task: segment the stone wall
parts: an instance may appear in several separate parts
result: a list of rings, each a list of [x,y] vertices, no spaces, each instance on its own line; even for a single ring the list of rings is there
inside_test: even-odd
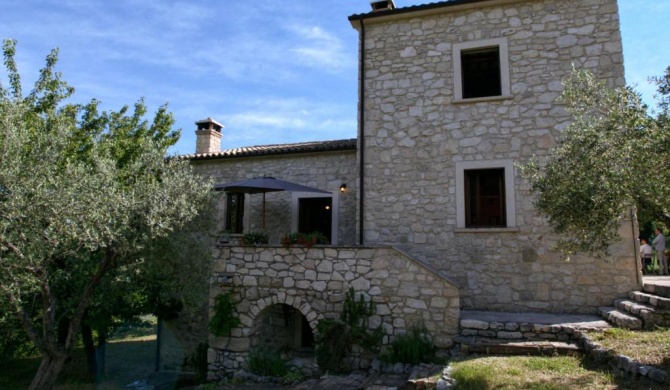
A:
[[[277,305],[287,305],[298,310],[306,319],[315,334],[318,321],[324,319],[339,319],[346,293],[351,288],[376,304],[376,314],[368,321],[371,328],[382,326],[386,333],[384,344],[388,343],[414,325],[425,326],[438,348],[450,348],[458,332],[460,305],[458,289],[448,280],[438,275],[425,265],[392,248],[386,247],[327,247],[301,248],[220,246],[213,272],[213,283],[210,294],[210,306],[218,294],[228,291],[232,292],[241,326],[233,330],[230,337],[210,337],[208,358],[211,379],[220,378],[246,368],[246,361],[253,339],[263,338],[255,333],[263,329],[258,322],[266,317],[261,314]]]
[[[181,370],[187,359],[192,358],[197,351],[199,344],[203,344],[207,342],[208,336],[208,330],[207,326],[208,316],[207,297],[203,295],[203,304],[200,310],[187,309],[180,312],[178,318],[173,320],[162,320],[157,332],[160,333],[157,338],[160,340],[159,355],[159,362],[158,366],[160,370]],[[194,370],[193,366],[188,368]]]
[[[515,168],[533,157],[546,155],[570,120],[566,111],[554,102],[563,88],[561,82],[575,68],[591,70],[610,86],[624,86],[622,49],[616,0],[530,0],[512,2],[474,2],[468,5],[434,8],[419,15],[409,12],[398,15],[392,20],[382,17],[365,19],[364,109],[365,165],[364,243],[396,246],[429,264],[443,275],[453,279],[461,289],[461,298],[464,308],[505,311],[595,312],[596,308],[639,287],[635,257],[635,232],[629,220],[622,223],[622,242],[611,247],[606,261],[575,255],[569,261],[551,249],[558,239],[551,232],[545,219],[535,211],[529,184]],[[509,94],[501,97],[455,100],[453,55],[456,45],[492,39],[507,43],[510,89]],[[511,175],[505,185],[512,188],[507,228],[487,229],[469,229],[459,226],[459,198],[465,190],[458,184],[463,175],[463,166],[503,167]]]
[[[196,171],[204,177],[212,179],[216,183],[223,183],[251,178],[268,176],[332,192],[333,196],[333,204],[337,203],[338,245],[353,245],[357,240],[356,212],[357,208],[358,168],[356,157],[356,150],[346,151],[259,157],[229,158],[191,161]],[[292,208],[292,192],[272,192],[266,194],[265,210],[266,230],[270,235],[271,243],[278,245],[283,235],[294,232],[291,225],[295,217]],[[245,206],[245,232],[262,230],[262,194],[246,195]],[[223,231],[225,223],[225,199],[222,191],[218,205],[219,229]],[[339,189],[342,183],[347,184],[347,191],[341,194]]]

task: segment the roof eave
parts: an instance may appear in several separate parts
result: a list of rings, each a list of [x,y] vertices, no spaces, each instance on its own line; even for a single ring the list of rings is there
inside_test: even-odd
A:
[[[253,147],[249,150],[242,150],[238,149],[226,150],[214,153],[198,154],[185,155],[179,156],[182,159],[193,161],[245,158],[254,158],[274,156],[299,155],[314,153],[348,152],[357,150],[357,139],[347,139],[343,140],[325,141],[321,144],[317,143],[316,145],[305,147],[301,144],[286,144],[281,147],[264,150],[254,150]]]
[[[392,10],[379,11],[362,14],[355,14],[348,17],[353,28],[358,30],[362,21],[365,20],[366,24],[373,24],[436,14],[479,8],[487,6],[495,6],[515,3],[528,0],[452,0],[415,6],[399,8]]]

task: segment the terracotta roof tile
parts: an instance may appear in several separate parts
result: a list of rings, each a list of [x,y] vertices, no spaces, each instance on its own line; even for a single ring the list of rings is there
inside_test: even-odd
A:
[[[398,8],[391,10],[378,11],[360,14],[355,14],[348,17],[349,21],[360,19],[364,19],[405,13],[430,9],[453,6],[467,4],[477,3],[490,1],[492,0],[445,0],[447,1],[442,1],[418,5]]]
[[[316,141],[286,144],[262,145],[236,148],[224,150],[214,153],[193,154],[178,156],[182,159],[198,160],[215,159],[222,159],[247,157],[306,153],[323,152],[353,150],[357,150],[357,139],[351,139],[324,141]]]

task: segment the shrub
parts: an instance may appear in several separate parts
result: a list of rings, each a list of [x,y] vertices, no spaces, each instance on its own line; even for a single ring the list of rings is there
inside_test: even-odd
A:
[[[324,234],[320,232],[313,232],[311,233],[295,233],[287,234],[281,239],[281,243],[284,248],[288,248],[294,245],[300,245],[309,248],[317,244],[328,244],[328,239]]]
[[[429,363],[435,361],[435,349],[425,329],[417,327],[412,327],[408,333],[399,336],[392,342],[389,349],[383,359],[388,362],[393,363],[399,362],[412,364]]]
[[[209,347],[208,343],[199,343],[194,352],[186,357],[184,362],[184,366],[189,367],[195,371],[195,383],[201,384],[205,382],[207,378],[208,368],[207,355],[207,351]]]
[[[275,348],[264,346],[260,346],[251,350],[247,360],[248,365],[251,372],[257,375],[277,377],[283,377],[287,375],[288,371],[287,363],[280,357],[280,351]]]
[[[316,338],[316,345],[315,354],[318,365],[325,371],[336,373],[341,373],[350,370],[346,360],[352,353],[354,344],[369,352],[378,352],[385,333],[381,326],[373,330],[369,330],[369,317],[375,314],[374,303],[366,303],[362,295],[356,301],[354,289],[350,288],[346,295],[339,321],[323,320],[317,324],[318,334]]]
[[[269,238],[267,233],[262,231],[256,232],[250,232],[243,235],[240,239],[240,244],[244,246],[252,246],[265,245],[269,243]]]
[[[349,368],[345,360],[351,354],[354,341],[351,338],[351,334],[347,329],[346,325],[341,322],[326,319],[320,321],[317,325],[318,334],[316,336],[316,340],[315,357],[320,368],[331,373],[342,373],[348,371]]]

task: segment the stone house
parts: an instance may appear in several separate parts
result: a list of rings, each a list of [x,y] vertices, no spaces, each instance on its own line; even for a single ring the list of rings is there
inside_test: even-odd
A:
[[[548,152],[571,118],[555,101],[563,89],[561,82],[574,68],[590,70],[612,87],[625,85],[617,0],[452,0],[397,9],[392,1],[374,1],[371,12],[349,16],[349,22],[359,33],[359,122],[357,139],[264,146],[219,150],[224,126],[210,118],[197,122],[197,151],[188,157],[199,173],[220,183],[260,176],[271,176],[324,190],[331,194],[276,192],[266,194],[263,208],[260,195],[222,193],[219,211],[223,229],[242,233],[261,229],[261,208],[271,245],[256,248],[222,245],[217,248],[212,298],[222,291],[234,291],[242,325],[227,338],[210,338],[209,362],[212,372],[224,373],[244,366],[244,359],[254,346],[275,341],[305,348],[320,319],[337,317],[346,291],[351,288],[375,301],[379,310],[371,324],[384,326],[388,341],[419,323],[432,334],[437,347],[448,348],[457,332],[460,309],[523,312],[591,313],[640,286],[635,247],[636,226],[634,220],[623,221],[620,243],[609,247],[606,262],[578,254],[568,261],[551,247],[558,240],[535,210],[528,182],[520,176],[517,166]],[[330,245],[313,248],[283,248],[278,244],[285,233],[318,230],[326,235]]]

